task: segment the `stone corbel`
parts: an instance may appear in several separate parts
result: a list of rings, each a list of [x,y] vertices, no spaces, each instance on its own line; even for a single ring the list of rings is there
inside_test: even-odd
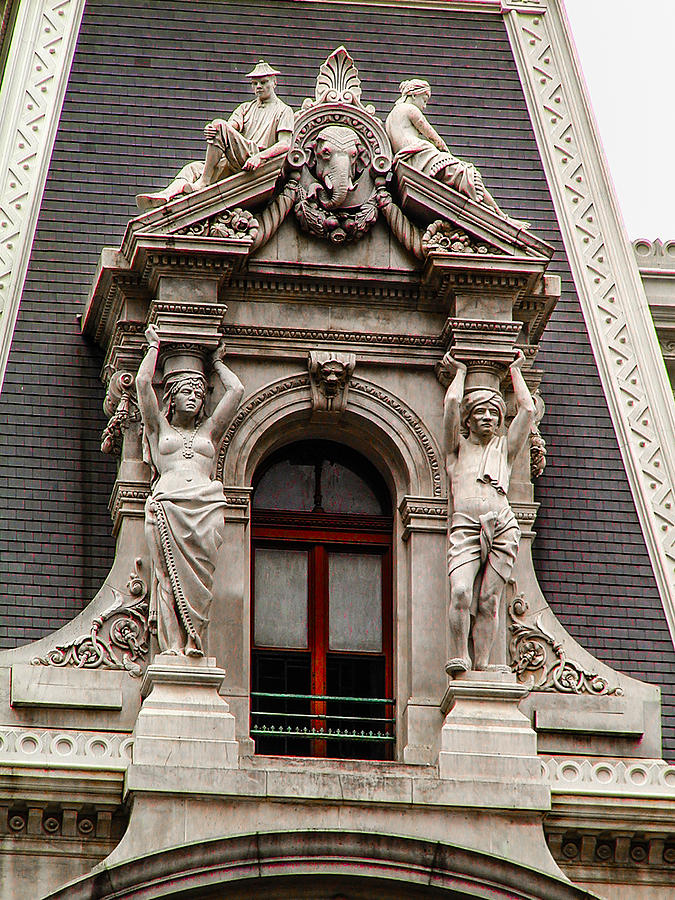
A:
[[[355,354],[330,351],[309,351],[308,365],[313,416],[318,415],[322,416],[339,417],[346,409],[349,382],[355,367],[356,359]]]

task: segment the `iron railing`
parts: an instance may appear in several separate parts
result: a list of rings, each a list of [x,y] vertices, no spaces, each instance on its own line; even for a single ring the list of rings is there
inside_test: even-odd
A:
[[[395,700],[391,698],[364,698],[328,695],[279,693],[254,691],[250,694],[256,707],[262,706],[269,707],[264,709],[253,709],[251,715],[251,735],[256,736],[315,739],[324,740],[395,741],[393,708]],[[370,710],[367,705],[362,712],[345,715],[345,705],[353,708],[354,704],[371,705]],[[378,705],[388,714],[367,715],[372,711],[372,705]],[[285,706],[293,705],[296,709],[278,709],[281,704]],[[304,706],[308,711],[296,711],[298,704]],[[337,707],[337,712],[329,711],[331,707]]]

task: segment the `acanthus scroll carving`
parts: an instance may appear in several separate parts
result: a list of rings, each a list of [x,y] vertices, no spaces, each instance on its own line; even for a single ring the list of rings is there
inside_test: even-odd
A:
[[[517,593],[516,583],[511,580],[507,585],[512,597],[507,607],[510,620],[509,629],[510,633],[509,648],[511,667],[521,682],[527,681],[528,676],[534,678],[533,690],[557,692],[567,694],[582,694],[623,696],[623,690],[618,686],[611,686],[607,679],[599,674],[588,670],[574,660],[568,659],[562,644],[543,627],[541,614],[532,622],[525,621],[530,606],[522,593]]]
[[[38,666],[73,667],[85,669],[107,668],[127,671],[133,677],[140,677],[149,651],[151,629],[148,617],[149,612],[148,585],[139,572],[143,567],[143,559],[137,558],[124,593],[111,587],[115,603],[92,621],[90,631],[69,642],[56,646],[43,657],[36,657],[31,660],[32,665]]]
[[[355,353],[341,353],[329,351],[309,351],[308,363],[312,406],[314,412],[320,411],[338,415],[342,413],[346,407],[350,379],[355,367],[356,361]]]

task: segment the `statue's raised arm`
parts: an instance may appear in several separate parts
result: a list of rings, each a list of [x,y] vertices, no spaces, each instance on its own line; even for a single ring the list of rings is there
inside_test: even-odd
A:
[[[136,198],[137,205],[142,210],[159,207],[182,194],[195,191],[242,171],[253,171],[266,159],[286,152],[290,145],[294,123],[294,111],[275,95],[277,71],[261,59],[253,70],[247,74],[256,99],[240,104],[228,119],[215,119],[205,125],[204,134],[207,144],[204,162],[191,162],[183,168],[167,188],[156,193],[139,194]]]
[[[428,82],[422,79],[411,79],[400,83],[401,97],[397,100],[386,121],[385,125],[396,159],[401,159],[419,171],[448,185],[478,203],[483,204],[511,223],[522,227],[528,224],[511,218],[501,209],[487,189],[479,171],[472,163],[463,161],[452,154],[446,144],[425,117],[424,111],[431,97],[431,88]]]

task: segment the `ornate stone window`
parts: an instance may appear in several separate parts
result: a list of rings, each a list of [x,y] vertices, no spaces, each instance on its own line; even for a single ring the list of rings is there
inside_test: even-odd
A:
[[[391,548],[392,522],[390,497],[379,473],[363,457],[343,446],[323,441],[306,441],[283,448],[268,459],[254,481],[252,529],[252,706],[251,733],[258,753],[346,758],[387,759],[393,755]]]

